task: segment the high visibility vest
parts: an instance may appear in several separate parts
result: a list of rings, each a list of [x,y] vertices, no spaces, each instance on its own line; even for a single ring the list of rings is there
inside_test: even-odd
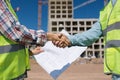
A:
[[[102,10],[101,9],[100,16],[100,22],[102,27],[104,38],[105,49],[104,60],[104,72],[107,74],[116,74],[120,75],[120,35],[119,37],[120,31],[120,0],[117,0],[117,1],[114,6],[111,1],[108,3],[106,7]]]
[[[29,57],[28,52],[26,52],[25,46],[18,44],[17,43],[10,40],[1,34],[0,37],[0,80],[10,80],[17,77],[21,75],[28,69],[29,69]]]
[[[21,45],[7,38],[2,34],[0,32],[0,80],[10,80],[14,78],[16,78],[23,74],[24,74],[25,71],[29,69],[30,69],[29,60],[29,56],[27,48],[26,49],[24,45]]]

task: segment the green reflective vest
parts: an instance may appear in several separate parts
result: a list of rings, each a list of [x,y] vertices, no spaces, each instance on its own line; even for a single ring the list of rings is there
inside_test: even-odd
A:
[[[29,56],[28,51],[25,47],[24,45],[21,45],[15,42],[10,40],[4,36],[4,35],[0,33],[0,80],[10,80],[14,78],[18,77],[23,74],[24,74],[25,71],[30,68],[29,61]]]
[[[100,22],[102,27],[104,38],[105,49],[104,66],[104,72],[107,74],[116,74],[120,75],[120,35],[119,37],[120,33],[120,0],[117,0],[117,1],[114,6],[110,0],[109,4],[102,10],[101,9],[100,16]]]

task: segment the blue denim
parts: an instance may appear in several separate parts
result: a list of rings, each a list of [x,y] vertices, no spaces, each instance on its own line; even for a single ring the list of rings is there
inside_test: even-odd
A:
[[[120,80],[120,75],[114,75],[113,73],[112,78],[112,80]]]

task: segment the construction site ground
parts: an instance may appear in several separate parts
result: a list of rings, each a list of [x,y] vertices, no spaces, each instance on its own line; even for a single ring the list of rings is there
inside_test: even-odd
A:
[[[76,61],[73,63],[71,65],[68,69],[59,76],[57,80],[111,80],[111,76],[109,75],[105,75],[103,72],[103,62],[102,64],[101,60],[95,60],[95,59],[92,61],[93,60],[89,61],[91,60],[86,61],[88,60],[82,60],[80,63],[80,60]],[[42,67],[37,64],[35,60],[31,59],[30,58],[31,68],[31,69],[28,73],[28,78],[24,80],[54,80]]]

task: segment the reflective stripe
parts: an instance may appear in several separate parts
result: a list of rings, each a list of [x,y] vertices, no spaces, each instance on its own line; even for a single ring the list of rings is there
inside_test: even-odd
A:
[[[103,32],[104,37],[107,33],[108,32],[112,30],[119,29],[120,29],[120,22],[118,22],[109,26],[103,31]]]
[[[14,44],[12,45],[0,46],[0,54],[3,54],[4,53],[17,51],[23,49],[25,49],[25,46],[17,44]]]
[[[120,47],[120,40],[111,40],[113,41],[108,41],[106,44],[105,48],[118,47]]]

